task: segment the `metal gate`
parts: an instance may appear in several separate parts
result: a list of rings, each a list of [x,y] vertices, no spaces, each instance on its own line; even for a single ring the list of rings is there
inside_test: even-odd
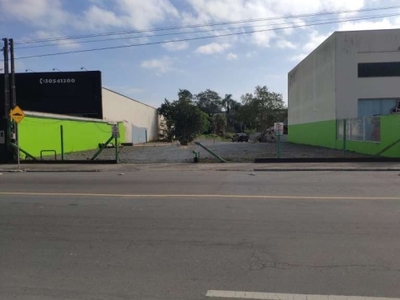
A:
[[[137,127],[132,125],[132,143],[135,144],[142,144],[147,143],[147,128],[139,127]]]

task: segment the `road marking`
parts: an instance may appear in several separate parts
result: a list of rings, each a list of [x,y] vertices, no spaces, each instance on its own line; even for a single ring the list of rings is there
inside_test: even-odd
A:
[[[268,293],[253,292],[231,291],[209,290],[206,295],[206,297],[215,298],[247,299],[272,300],[400,300],[400,298],[393,298],[371,297],[344,296],[330,295],[318,295],[296,294],[290,294]]]
[[[68,193],[46,192],[13,192],[0,192],[0,196],[30,196],[59,197],[104,197],[127,198],[200,198],[204,199],[209,198],[236,199],[257,199],[266,200],[271,199],[294,200],[400,200],[400,197],[358,197],[350,196],[346,197],[326,196],[303,196],[281,195],[233,195],[219,194],[215,195],[211,194],[125,194],[83,193]]]

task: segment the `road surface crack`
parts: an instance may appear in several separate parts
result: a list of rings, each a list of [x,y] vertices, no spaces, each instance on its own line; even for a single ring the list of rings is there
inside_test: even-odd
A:
[[[282,262],[276,261],[270,253],[263,253],[257,250],[255,246],[251,243],[247,243],[250,247],[252,249],[248,271],[254,271],[268,269],[287,270],[291,270],[297,268],[322,269],[353,269],[360,268],[369,269],[370,272],[384,271],[387,272],[400,272],[400,269],[393,269],[384,265],[370,264],[324,264],[320,265],[316,264],[302,264],[286,262]]]

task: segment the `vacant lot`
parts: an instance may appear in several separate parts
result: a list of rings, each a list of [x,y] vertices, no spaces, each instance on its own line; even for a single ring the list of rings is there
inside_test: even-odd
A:
[[[124,163],[179,163],[192,162],[194,156],[193,151],[200,151],[201,162],[217,162],[209,153],[197,145],[179,146],[175,144],[159,143],[151,143],[143,146],[124,147],[119,150],[119,160]],[[277,147],[276,143],[237,143],[208,140],[201,141],[201,143],[226,160],[230,162],[251,162],[258,157],[276,157]],[[342,151],[336,150],[282,142],[282,157],[293,157],[297,158],[302,157],[341,157]],[[66,159],[89,159],[95,152],[94,150],[66,155]],[[115,155],[115,149],[106,149],[99,157],[99,159],[114,159]],[[361,155],[349,152],[348,157]]]

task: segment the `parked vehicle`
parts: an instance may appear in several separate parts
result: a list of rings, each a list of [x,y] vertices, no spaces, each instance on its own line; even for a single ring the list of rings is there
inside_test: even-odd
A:
[[[235,134],[232,139],[232,142],[248,142],[249,140],[249,136],[247,134],[243,133],[237,133],[239,134]]]

